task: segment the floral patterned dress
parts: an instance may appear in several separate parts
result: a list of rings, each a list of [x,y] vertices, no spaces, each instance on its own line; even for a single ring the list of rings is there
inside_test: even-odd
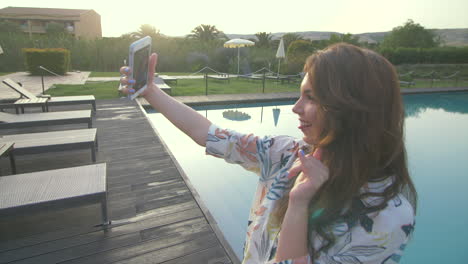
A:
[[[274,262],[280,229],[280,223],[273,213],[276,203],[290,186],[287,176],[288,172],[296,158],[295,154],[298,149],[307,144],[301,140],[286,136],[282,136],[258,138],[252,135],[245,135],[230,130],[220,129],[215,125],[211,125],[206,144],[206,153],[213,156],[223,158],[230,163],[238,164],[246,169],[259,175],[259,180],[249,217],[244,252],[243,264],[257,264],[261,263],[276,264],[301,264],[312,263],[311,258],[306,256],[279,262]],[[336,239],[335,244],[326,252],[322,252],[313,263],[319,264],[362,263],[398,263],[410,235],[414,228],[414,212],[410,203],[400,194],[387,203],[387,207],[377,212],[361,216],[358,221],[348,222],[344,221],[333,224],[332,229]],[[362,187],[361,191],[381,192],[393,182],[389,176],[386,180],[379,182],[370,182]],[[369,197],[361,200],[362,206],[368,206],[378,202],[382,198]],[[322,245],[322,239],[317,233],[314,239],[314,246],[317,250]]]

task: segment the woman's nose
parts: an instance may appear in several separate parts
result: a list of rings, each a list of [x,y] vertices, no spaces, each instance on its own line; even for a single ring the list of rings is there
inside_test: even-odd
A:
[[[292,111],[296,114],[300,115],[302,112],[301,99],[299,98],[294,105]]]

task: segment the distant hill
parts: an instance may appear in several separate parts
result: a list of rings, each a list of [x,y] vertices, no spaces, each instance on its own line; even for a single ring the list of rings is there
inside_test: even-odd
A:
[[[440,36],[444,44],[448,46],[468,46],[468,28],[461,29],[433,29],[436,35]],[[306,39],[314,40],[329,39],[332,34],[343,34],[338,32],[329,32],[309,31],[304,32],[292,32],[302,36]],[[367,42],[372,43],[381,42],[384,38],[389,32],[371,32],[369,33],[354,34],[360,37],[360,42]],[[255,39],[255,34],[226,34],[230,39],[234,38]],[[288,32],[279,32],[277,33],[272,33],[274,39],[278,39]]]

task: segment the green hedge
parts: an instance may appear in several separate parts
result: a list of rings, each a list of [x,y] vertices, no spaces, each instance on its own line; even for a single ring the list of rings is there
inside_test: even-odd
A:
[[[380,53],[384,56],[391,62],[396,65],[403,64],[457,64],[468,63],[468,47],[439,47],[437,48],[422,49],[420,48],[384,48],[380,49]]]
[[[70,63],[70,54],[69,50],[63,49],[35,49],[32,48],[28,49],[23,49],[24,56],[25,60],[25,64],[28,71],[33,75],[39,75],[43,74],[46,75],[50,75],[49,73],[44,71],[39,68],[39,66],[42,66],[57,74],[64,75],[68,71]]]

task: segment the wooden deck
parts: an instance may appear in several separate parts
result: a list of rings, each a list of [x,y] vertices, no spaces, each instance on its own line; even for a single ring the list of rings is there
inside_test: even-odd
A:
[[[106,162],[109,200],[109,214],[113,224],[107,228],[96,226],[100,221],[100,204],[51,212],[44,212],[23,217],[0,218],[0,263],[164,263],[168,264],[183,263],[240,263],[222,236],[210,214],[198,200],[198,195],[190,189],[190,183],[185,181],[174,160],[153,130],[149,122],[136,103],[117,99],[97,101],[97,114],[92,126],[98,129],[99,148],[97,154],[97,162]],[[40,155],[26,155],[17,157],[16,164],[18,173],[28,172],[91,164],[89,150],[77,150]],[[22,130],[0,130],[0,134],[6,134],[86,128],[84,124]],[[10,175],[9,158],[1,158],[0,163],[0,175]],[[52,108],[53,112],[65,109],[61,106]],[[75,109],[83,109],[83,106],[74,106]]]

